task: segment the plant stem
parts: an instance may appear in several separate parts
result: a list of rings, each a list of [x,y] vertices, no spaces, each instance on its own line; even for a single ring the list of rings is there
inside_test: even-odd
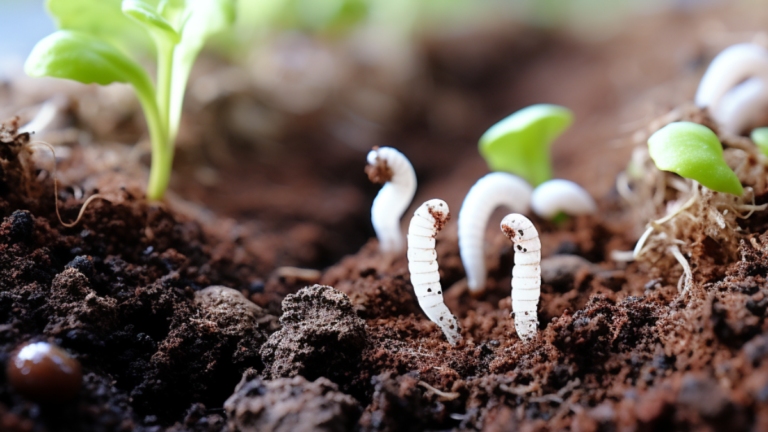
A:
[[[169,183],[173,159],[174,148],[168,141],[168,135],[155,99],[155,94],[151,82],[140,85],[135,85],[136,91],[144,112],[149,129],[152,149],[152,157],[147,192],[147,196],[148,200],[153,201],[161,200],[167,188]]]
[[[157,105],[166,134],[170,131],[169,124],[170,101],[172,84],[171,85],[172,78],[173,62],[175,45],[170,43],[164,42],[158,38],[156,43],[158,51],[157,88]]]

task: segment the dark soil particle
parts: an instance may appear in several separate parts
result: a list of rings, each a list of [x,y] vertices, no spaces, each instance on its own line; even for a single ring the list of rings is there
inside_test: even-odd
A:
[[[365,321],[358,317],[348,297],[343,293],[328,286],[314,285],[287,296],[283,302],[283,314],[280,319],[281,329],[271,335],[261,349],[262,360],[265,365],[264,375],[269,378],[290,377],[301,375],[309,379],[315,379],[322,376],[329,378],[336,382],[348,382],[366,344],[366,328]]]
[[[354,430],[361,411],[360,405],[354,398],[339,391],[337,385],[325,378],[319,378],[312,382],[300,376],[267,380],[258,377],[254,370],[246,373],[234,393],[225,403],[229,430],[233,432],[290,432],[335,431]]]

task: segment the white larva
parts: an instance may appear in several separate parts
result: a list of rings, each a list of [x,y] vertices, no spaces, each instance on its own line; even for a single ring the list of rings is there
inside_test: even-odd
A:
[[[401,253],[405,248],[400,225],[400,220],[412,201],[416,191],[417,183],[415,171],[407,158],[399,151],[390,147],[375,148],[368,153],[367,160],[369,164],[374,165],[381,162],[385,162],[387,167],[391,170],[391,177],[382,188],[374,200],[371,211],[372,223],[380,244],[380,250],[384,253]]]
[[[496,172],[487,175],[478,180],[468,193],[462,205],[458,219],[458,236],[461,258],[467,275],[468,287],[472,293],[481,293],[485,287],[487,275],[485,263],[484,244],[485,231],[491,215],[496,208],[504,206],[513,211],[523,213],[528,210],[531,197],[531,186],[522,179],[509,173]]]
[[[458,321],[444,303],[435,248],[435,237],[450,217],[448,205],[444,201],[437,199],[432,199],[422,204],[415,212],[410,224],[407,238],[408,242],[407,257],[411,281],[420,306],[427,316],[440,327],[449,343],[454,346],[461,340],[461,336]]]
[[[730,46],[717,55],[710,64],[699,85],[695,98],[696,104],[702,108],[708,107],[712,110],[716,110],[721,98],[735,86],[746,79],[755,76],[768,76],[768,50],[759,45],[750,43],[743,43]]]
[[[745,131],[747,127],[751,126],[763,116],[768,105],[768,86],[763,78],[753,77],[734,87],[722,97],[716,108],[712,112],[713,119],[721,126],[722,131],[738,135]]]
[[[579,185],[571,181],[560,179],[555,179],[544,182],[533,191],[531,198],[531,206],[534,213],[539,216],[545,219],[552,219],[561,212],[573,216],[595,213],[597,209],[594,199]]]
[[[521,214],[509,214],[501,221],[501,231],[513,242],[515,251],[512,275],[512,308],[514,315],[515,329],[522,340],[531,340],[536,336],[538,327],[537,306],[540,295],[541,277],[541,244],[537,230],[531,221]]]

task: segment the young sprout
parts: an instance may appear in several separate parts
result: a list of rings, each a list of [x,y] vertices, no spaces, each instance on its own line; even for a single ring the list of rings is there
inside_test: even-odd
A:
[[[683,177],[691,179],[714,191],[728,193],[739,196],[743,195],[743,188],[737,176],[726,163],[723,157],[723,148],[715,133],[705,126],[690,122],[675,122],[669,124],[652,135],[648,141],[649,153],[655,164],[660,170],[674,172]]]
[[[759,45],[748,43],[744,43],[728,47],[715,57],[703,77],[701,81],[695,97],[696,104],[702,108],[709,108],[714,111],[725,94],[742,81],[753,76],[768,76],[768,50]]]
[[[720,126],[722,131],[732,134],[739,135],[751,125],[755,124],[763,115],[768,104],[768,87],[765,80],[754,76],[734,87],[722,97],[718,105],[712,112],[712,117]]]
[[[506,171],[520,176],[536,186],[552,178],[552,172],[549,151],[551,143],[572,123],[573,115],[571,111],[564,107],[548,104],[539,104],[530,106],[518,111],[499,122],[486,131],[480,139],[479,149],[492,171]]]
[[[409,269],[412,284],[420,306],[427,316],[440,327],[449,343],[454,347],[461,339],[460,329],[457,319],[444,304],[435,247],[435,236],[443,227],[450,217],[448,205],[444,201],[437,199],[432,199],[422,204],[415,212],[410,224],[408,234],[408,249],[407,253]]]
[[[751,138],[752,140],[764,155],[768,156],[768,127],[763,127],[755,129],[751,132]]]
[[[367,157],[368,165],[366,169],[370,179],[377,183],[386,183],[379,192],[373,203],[371,211],[372,222],[379,241],[381,253],[400,253],[405,249],[400,224],[400,219],[411,203],[416,191],[417,183],[415,171],[407,158],[399,151],[390,147],[377,147],[370,151]]]
[[[458,235],[461,258],[467,275],[469,289],[473,293],[479,293],[484,290],[487,277],[485,263],[484,246],[484,236],[487,225],[493,211],[500,206],[506,207],[516,212],[527,212],[531,196],[531,188],[523,179],[511,174],[499,172],[486,175],[476,182],[469,191],[462,205],[458,220]]]
[[[32,77],[50,77],[74,80],[83,83],[105,85],[118,82],[131,84],[142,106],[149,130],[152,146],[152,159],[147,195],[150,200],[160,200],[168,187],[185,88],[194,62],[208,37],[227,28],[234,22],[235,0],[164,0],[159,2],[147,0],[123,0],[119,7],[117,2],[101,0],[47,0],[47,8],[61,29],[45,38],[35,46],[25,64],[25,71]],[[156,85],[140,64],[125,54],[122,48],[132,43],[135,34],[125,30],[132,25],[134,29],[142,29],[150,35],[156,45],[157,57]]]
[[[513,242],[515,251],[513,272],[512,273],[512,308],[514,316],[515,328],[522,340],[531,340],[536,336],[538,327],[537,306],[540,295],[541,277],[541,244],[537,230],[530,220],[521,214],[509,214],[501,221],[501,231]]]
[[[591,196],[579,185],[571,181],[560,179],[553,179],[541,184],[533,191],[531,199],[531,206],[534,213],[539,216],[545,219],[552,219],[561,213],[573,216],[596,213],[597,207],[595,202]]]

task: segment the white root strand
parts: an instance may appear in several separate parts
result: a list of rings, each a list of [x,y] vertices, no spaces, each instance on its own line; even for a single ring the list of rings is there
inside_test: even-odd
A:
[[[457,320],[444,303],[435,248],[435,236],[447,221],[450,215],[448,206],[443,200],[433,199],[422,204],[415,212],[409,226],[407,257],[411,281],[420,306],[427,316],[440,327],[449,343],[454,346],[462,339],[459,325]]]
[[[545,182],[538,186],[533,192],[531,198],[531,206],[534,213],[539,216],[546,219],[552,219],[561,212],[573,216],[596,213],[597,207],[594,199],[580,186],[574,182],[562,179],[554,179]]]
[[[684,289],[682,292],[683,295],[687,293],[690,289],[693,282],[693,278],[692,271],[689,264],[681,252],[677,245],[669,246],[669,250],[681,265],[683,267],[685,280],[684,285]]]
[[[728,47],[716,56],[711,63],[701,81],[695,97],[696,104],[703,109],[707,107],[714,112],[723,97],[727,93],[735,86],[746,79],[755,76],[763,76],[768,75],[768,50],[757,44],[743,43]]]
[[[537,306],[540,295],[541,277],[541,244],[537,230],[531,221],[523,215],[517,214],[509,214],[501,221],[501,231],[513,242],[515,251],[514,260],[515,265],[512,274],[512,309],[514,314],[515,328],[522,340],[531,340],[536,336],[538,328]]]
[[[468,286],[471,292],[478,293],[484,290],[487,277],[484,248],[485,231],[493,211],[500,206],[504,206],[515,212],[523,213],[528,211],[532,189],[529,184],[519,177],[508,173],[496,172],[484,176],[473,185],[464,200],[458,218],[458,237],[461,259],[467,275]]]
[[[407,158],[399,151],[390,147],[381,147],[370,151],[367,156],[368,163],[374,165],[383,160],[392,173],[392,177],[382,188],[374,200],[371,211],[372,223],[380,244],[380,250],[384,253],[401,253],[405,248],[400,224],[400,220],[412,201],[416,191],[417,183],[415,171]]]

